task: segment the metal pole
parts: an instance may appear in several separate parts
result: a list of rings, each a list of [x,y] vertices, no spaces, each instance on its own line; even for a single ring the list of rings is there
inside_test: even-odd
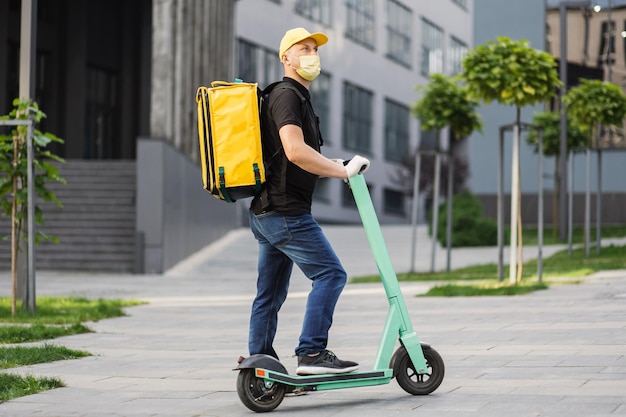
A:
[[[25,99],[34,99],[35,81],[36,45],[37,0],[22,0],[21,5],[20,55],[19,82],[19,97]],[[27,141],[27,188],[28,199],[27,206],[27,278],[25,292],[29,310],[33,315],[35,312],[35,281],[34,258],[34,203],[33,156],[32,142],[34,131],[32,119],[28,128]]]
[[[20,42],[19,86],[19,98],[30,99],[34,97],[35,83],[35,77],[36,43],[37,0],[21,0],[21,19]]]
[[[415,272],[416,240],[417,242],[417,227],[419,208],[419,183],[420,179],[421,159],[421,154],[417,149],[415,160],[415,169],[413,189],[413,196],[412,219],[412,243],[410,271],[411,273]]]
[[[561,104],[560,109],[560,128],[559,165],[558,169],[559,177],[559,236],[561,241],[565,240],[566,225],[567,218],[566,193],[567,189],[566,172],[567,168],[566,164],[567,146],[567,115],[565,110]],[[562,98],[567,91],[567,11],[566,2],[561,2],[559,6],[560,26],[560,51],[559,66],[560,78],[562,82],[560,97]]]
[[[510,258],[509,269],[509,280],[510,284],[515,284],[517,280],[517,248],[518,232],[521,233],[518,229],[517,224],[519,209],[520,179],[520,161],[519,157],[520,145],[520,125],[516,122],[513,127],[512,169],[511,170],[512,175],[511,182],[511,194],[510,221],[511,227],[509,260]]]
[[[596,205],[596,254],[599,255],[601,251],[601,210],[602,188],[602,152],[599,148],[597,151],[597,182]]]
[[[446,270],[448,273],[451,269],[451,250],[452,228],[453,197],[453,186],[454,164],[454,160],[450,149],[448,156],[448,178],[447,201],[446,242],[447,249]]]
[[[497,185],[498,189],[497,200],[497,219],[498,227],[497,231],[498,253],[498,277],[499,281],[502,281],[504,276],[503,259],[504,227],[504,213],[503,196],[504,192],[503,187],[503,180],[504,170],[503,166],[504,140],[504,128],[500,128],[499,146],[498,153],[498,162]]]
[[[588,147],[586,150],[586,180],[585,203],[585,223],[584,227],[585,229],[584,234],[585,256],[587,257],[589,256],[590,220],[590,173],[591,151]]]
[[[573,197],[574,187],[573,183],[574,163],[574,151],[570,151],[569,156],[570,161],[569,164],[569,178],[568,185],[569,183],[568,202],[568,255],[571,259],[572,255],[573,227]]]
[[[537,269],[538,281],[542,283],[542,256],[543,234],[543,131],[539,129],[538,140],[538,179],[538,248]]]
[[[27,193],[28,197],[27,214],[28,240],[27,244],[28,260],[28,284],[27,288],[28,296],[28,307],[31,314],[36,313],[35,261],[34,240],[34,233],[35,229],[34,222],[34,174],[33,169],[34,151],[33,146],[34,126],[34,122],[31,118],[31,122],[28,127],[27,140]]]
[[[433,272],[435,271],[435,263],[437,243],[438,221],[438,206],[440,182],[440,154],[438,149],[435,154],[435,174],[433,190],[432,215],[432,228],[431,251],[431,266],[430,271]]]
[[[609,4],[607,8],[607,13],[608,23],[607,32],[608,38],[606,44],[606,59],[607,77],[607,81],[610,82],[613,77],[613,71],[611,67],[611,45],[615,45],[615,42],[613,38],[615,29],[611,21],[611,11],[612,7],[611,0],[609,0]]]

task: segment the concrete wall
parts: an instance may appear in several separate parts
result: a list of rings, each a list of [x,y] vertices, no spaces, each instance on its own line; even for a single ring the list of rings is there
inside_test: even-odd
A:
[[[150,138],[139,138],[137,146],[137,230],[144,238],[144,272],[149,273],[166,271],[180,261],[221,237],[240,224],[242,204],[229,204],[219,201],[203,190],[198,157],[197,109],[195,99],[196,89],[214,79],[232,79],[232,60],[234,36],[234,16],[235,2],[220,0],[152,0],[152,46],[149,114]]]
[[[223,236],[229,231],[240,225],[241,205],[225,203],[216,199],[203,189],[200,168],[186,156],[177,151],[172,145],[162,140],[141,137],[138,141],[137,156],[137,231],[143,235],[143,273],[160,273],[166,271],[182,260]]]
[[[164,138],[193,159],[198,160],[195,93],[198,86],[207,84],[214,79],[232,79],[232,60],[234,36],[234,18],[235,2],[220,0],[153,0],[152,31],[152,60],[150,116],[150,136]]]

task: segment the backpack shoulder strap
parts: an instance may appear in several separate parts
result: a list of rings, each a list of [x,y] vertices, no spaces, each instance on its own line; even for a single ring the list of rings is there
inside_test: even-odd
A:
[[[297,95],[300,100],[303,104],[307,101],[306,97],[293,85],[286,81],[278,81],[269,85],[261,91],[261,96],[266,96],[276,89],[288,89],[294,91]]]

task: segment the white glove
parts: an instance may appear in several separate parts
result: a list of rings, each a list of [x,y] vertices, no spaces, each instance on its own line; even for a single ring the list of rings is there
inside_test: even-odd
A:
[[[347,178],[350,178],[358,174],[362,174],[369,168],[370,162],[369,160],[365,158],[358,155],[356,155],[348,161],[343,161],[346,169]]]

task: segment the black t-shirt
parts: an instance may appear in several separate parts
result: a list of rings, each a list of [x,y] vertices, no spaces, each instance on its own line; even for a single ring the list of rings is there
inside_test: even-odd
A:
[[[304,136],[305,143],[310,146],[318,152],[320,151],[321,138],[317,118],[310,102],[310,95],[308,90],[298,82],[285,76],[283,81],[292,85],[299,91],[305,100],[301,100],[296,91],[290,88],[281,88],[280,84],[270,93],[262,107],[261,122],[264,130],[263,135],[264,154],[266,159],[267,179],[266,184],[270,206],[266,211],[275,211],[285,215],[298,215],[311,212],[312,197],[318,176],[301,169],[286,158],[278,132],[280,128],[286,125],[296,125],[302,129]]]

